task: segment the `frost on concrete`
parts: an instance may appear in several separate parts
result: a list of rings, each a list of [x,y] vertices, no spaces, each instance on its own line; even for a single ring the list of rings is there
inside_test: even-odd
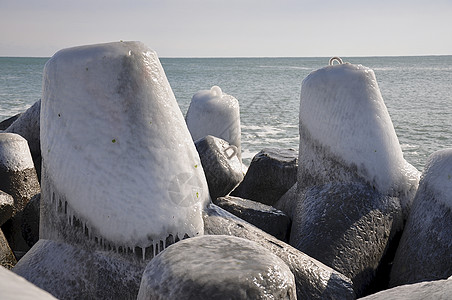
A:
[[[210,135],[226,140],[230,144],[238,147],[238,156],[241,162],[241,134],[240,119],[239,104],[236,98],[223,92],[218,86],[214,86],[209,90],[199,90],[193,97],[186,115],[186,122],[194,141],[204,137]]]
[[[144,249],[151,247],[155,253],[162,250],[166,241],[203,234],[202,209],[210,199],[206,181],[200,160],[183,117],[156,53],[139,42],[117,42],[64,49],[58,52],[46,63],[43,76],[43,89],[41,113],[41,143],[43,163],[42,196],[43,205],[41,238],[60,240],[74,244],[83,244],[87,240],[95,241],[101,248],[125,249],[130,252],[140,248],[144,259],[147,255]]]
[[[328,66],[313,72],[304,79],[302,84],[299,119],[300,137],[300,148],[299,171],[298,175],[299,189],[313,185],[331,182],[345,182],[362,181],[366,182],[383,194],[400,197],[403,209],[407,209],[419,182],[419,172],[404,160],[400,145],[387,109],[382,98],[373,70],[363,66],[344,63],[344,64]]]

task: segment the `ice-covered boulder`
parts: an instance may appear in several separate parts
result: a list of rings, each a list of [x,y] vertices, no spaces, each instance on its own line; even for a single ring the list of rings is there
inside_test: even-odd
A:
[[[224,196],[230,193],[243,179],[242,165],[240,160],[238,157],[238,150],[236,146],[230,144],[226,141],[210,135],[208,135],[194,142],[200,157],[207,181],[211,198],[213,199]]]
[[[244,220],[283,241],[288,242],[289,233],[291,222],[289,217],[281,211],[270,206],[252,200],[239,198],[240,197],[226,196],[213,199],[213,203],[227,211]]]
[[[298,159],[298,155],[296,151],[291,149],[265,148],[254,156],[243,180],[240,184],[231,194],[231,195],[260,202],[268,205],[272,205],[293,186],[297,179]]]
[[[393,288],[385,290],[379,292],[359,299],[364,300],[389,300],[387,299],[396,300],[437,300],[442,299],[446,300],[451,298],[452,292],[452,278],[447,280],[427,281],[414,284],[408,284]]]
[[[359,65],[344,63],[339,65],[331,65],[312,72],[303,81],[302,85],[299,118],[300,139],[299,154],[298,188],[303,189],[313,185],[317,185],[332,182],[367,182],[382,194],[399,197],[406,216],[418,184],[420,173],[404,159],[400,145],[390,117],[381,95],[375,75],[372,69]]]
[[[400,204],[397,198],[384,195],[361,183],[328,183],[322,186],[315,186],[306,190],[303,201],[298,204],[294,216],[290,239],[290,244],[301,251],[335,269],[351,279],[358,295],[363,295],[367,290],[372,289],[373,281],[377,275],[377,271],[386,268],[383,278],[377,278],[381,281],[389,277],[388,267],[381,264],[383,258],[397,233],[402,231],[403,223]],[[383,281],[378,283],[384,285]]]
[[[50,293],[58,299],[136,299],[144,267],[137,264],[131,264],[118,255],[105,255],[105,251],[92,251],[83,249],[62,242],[40,239],[26,255],[14,267],[13,272],[21,276],[42,289]]]
[[[0,266],[0,293],[2,299],[15,300],[33,299],[36,300],[55,300],[57,299],[47,292],[37,287],[23,278],[4,268]]]
[[[452,275],[452,149],[445,149],[433,153],[426,164],[418,190],[395,257],[391,275],[391,285],[394,286],[428,280],[445,279]]]
[[[279,258],[257,243],[241,238],[224,235],[211,236],[206,235],[185,240],[170,246],[149,263],[144,273],[137,299],[274,299],[297,299],[295,287],[294,277],[288,266]]]
[[[202,210],[210,200],[207,183],[199,157],[183,117],[156,53],[139,42],[116,42],[76,47],[59,51],[45,64],[43,75],[43,88],[40,119],[40,132],[42,159],[42,181],[40,231],[40,238],[54,242],[62,242],[84,251],[84,259],[89,262],[92,257],[104,255],[106,260],[116,258],[119,262],[116,267],[109,269],[99,268],[97,274],[85,274],[90,268],[74,269],[73,277],[91,278],[84,283],[93,285],[84,288],[93,292],[89,298],[95,298],[107,275],[115,277],[117,281],[129,276],[129,269],[144,268],[147,262],[169,244],[188,236],[202,235],[204,230],[202,215]],[[30,256],[27,261],[34,261],[37,265],[21,265],[23,271],[28,267],[41,268],[42,277],[33,277],[32,282],[37,283],[52,280],[52,266]],[[124,287],[120,283],[107,293],[102,293],[103,298],[114,298],[115,290]],[[135,288],[129,286],[130,294],[127,298],[134,298],[140,282],[134,279]],[[60,281],[69,283],[70,278],[66,275]],[[77,253],[71,250],[68,257]],[[53,246],[48,251],[57,251]],[[31,253],[39,256],[38,250]]]
[[[22,222],[22,211],[31,198],[40,192],[40,186],[32,158],[27,141],[18,134],[10,133],[0,133],[0,189],[13,197],[14,201],[12,216],[9,220],[2,225],[2,229],[12,249],[18,257],[22,256],[29,248],[22,236],[21,226]]]
[[[41,159],[40,136],[40,112],[41,100],[38,100],[29,108],[14,121],[5,131],[6,132],[19,134],[20,135],[27,140],[37,174],[39,179],[41,175]]]
[[[211,135],[225,140],[230,144],[236,146],[238,150],[237,154],[241,162],[241,132],[240,121],[239,102],[232,96],[222,92],[221,88],[217,86],[213,86],[210,90],[199,90],[192,98],[190,105],[186,114],[186,122],[193,139],[195,141],[208,135]]]
[[[244,238],[253,241],[262,246],[283,260],[294,274],[298,299],[355,299],[355,294],[353,290],[352,283],[349,278],[307,255],[241,219],[222,209],[214,204],[210,204],[203,214],[205,227],[205,234],[216,235],[229,235]]]

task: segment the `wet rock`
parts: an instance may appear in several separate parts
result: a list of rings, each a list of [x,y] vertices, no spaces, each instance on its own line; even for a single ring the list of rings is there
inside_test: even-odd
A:
[[[41,165],[42,157],[41,159],[40,136],[40,114],[41,100],[38,100],[28,109],[15,121],[5,130],[5,132],[14,133],[20,135],[27,140],[37,174],[40,180],[41,174]]]
[[[4,224],[6,221],[10,219],[13,214],[14,200],[10,195],[0,190],[0,226]]]
[[[294,277],[288,266],[279,258],[257,243],[241,238],[225,235],[206,235],[181,241],[169,247],[152,260],[147,266],[142,279],[138,299],[275,299],[296,299],[296,294]]]
[[[410,284],[404,285],[379,292],[360,299],[365,300],[385,300],[389,299],[396,300],[419,300],[432,299],[430,300],[439,299],[450,299],[452,292],[452,278],[447,280],[427,281],[414,284]]]
[[[419,187],[395,257],[391,275],[391,286],[420,282],[420,281],[444,279],[452,275],[452,148],[433,153],[429,158],[423,173]]]
[[[259,152],[253,159],[243,180],[237,188],[231,192],[231,195],[260,202],[268,205],[272,205],[291,188],[297,179],[298,155],[296,151],[292,149],[287,149],[267,148]]]
[[[15,300],[31,299],[38,300],[57,300],[53,296],[32,284],[27,281],[23,278],[4,268],[0,267],[0,285],[1,297],[2,299]]]
[[[212,202],[225,210],[244,220],[283,241],[288,242],[288,238],[290,226],[290,220],[283,212],[272,207],[252,200],[244,199],[237,197],[228,196],[215,199]]]
[[[382,195],[372,189],[369,185],[348,183],[350,184],[328,184],[308,189],[298,206],[293,221],[290,240],[291,245],[310,256],[335,269],[351,279],[358,295],[362,295],[376,277],[377,270],[396,233],[402,231],[403,219],[400,203],[397,198]]]
[[[352,282],[347,277],[281,241],[215,205],[211,204],[207,208],[204,213],[205,234],[216,235],[229,235],[244,238],[255,242],[267,249],[285,262],[293,273],[295,278],[298,299],[355,299],[355,294],[352,287]]]
[[[145,266],[131,263],[125,260],[119,255],[107,255],[100,251],[89,251],[63,243],[48,240],[40,239],[28,253],[14,267],[13,272],[23,277],[40,288],[50,293],[58,299],[136,299],[141,279]]]
[[[40,211],[40,199],[41,194],[37,194],[28,203],[23,211],[22,218],[22,235],[28,246],[31,247],[39,240],[39,233]]]
[[[17,261],[1,229],[0,232],[0,266],[5,267],[3,268],[11,269],[16,265]],[[1,290],[3,295],[3,291],[0,289],[0,292]]]
[[[212,199],[224,196],[230,193],[243,179],[242,166],[238,154],[238,150],[236,146],[230,144],[226,141],[216,137],[209,135],[194,142],[200,157],[201,161],[206,177],[209,188],[210,195]]]

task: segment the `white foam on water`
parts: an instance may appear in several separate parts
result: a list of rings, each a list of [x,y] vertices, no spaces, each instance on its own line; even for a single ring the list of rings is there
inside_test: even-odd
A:
[[[210,199],[206,181],[199,157],[156,53],[139,42],[118,42],[65,49],[58,52],[47,62],[44,69],[41,117],[41,143],[44,169],[54,188],[50,187],[50,195],[43,195],[43,200],[56,192],[55,201],[67,201],[68,222],[72,223],[75,215],[87,227],[90,237],[106,239],[117,246],[127,245],[131,249],[138,247],[145,248],[175,232],[182,232],[192,236],[203,234],[202,209]],[[92,236],[93,229],[98,236]]]
[[[356,165],[359,174],[369,182],[373,183],[380,192],[392,194],[399,191],[407,192],[413,185],[417,185],[419,177],[418,171],[404,160],[401,148],[390,117],[380,92],[374,72],[370,69],[361,65],[343,64],[325,67],[311,73],[303,80],[301,93],[300,110],[300,130],[307,130],[313,138],[332,153],[341,159],[348,165]]]

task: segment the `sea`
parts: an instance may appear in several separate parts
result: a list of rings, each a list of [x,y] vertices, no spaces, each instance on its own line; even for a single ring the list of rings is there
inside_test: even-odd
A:
[[[243,159],[245,164],[249,164],[254,155],[263,149],[270,148],[299,149],[298,119],[301,85],[303,80],[310,72],[328,65],[329,57],[316,57],[314,58],[161,58],[161,63],[184,116],[192,98],[197,91],[208,89],[215,85],[219,86],[224,92],[235,97],[240,102]],[[436,151],[452,147],[452,56],[403,56],[401,57],[342,57],[343,61],[366,66],[374,70],[384,100],[390,115],[406,160],[422,172],[429,155]],[[24,111],[41,97],[42,76],[44,64],[50,58],[0,57],[0,121]]]

